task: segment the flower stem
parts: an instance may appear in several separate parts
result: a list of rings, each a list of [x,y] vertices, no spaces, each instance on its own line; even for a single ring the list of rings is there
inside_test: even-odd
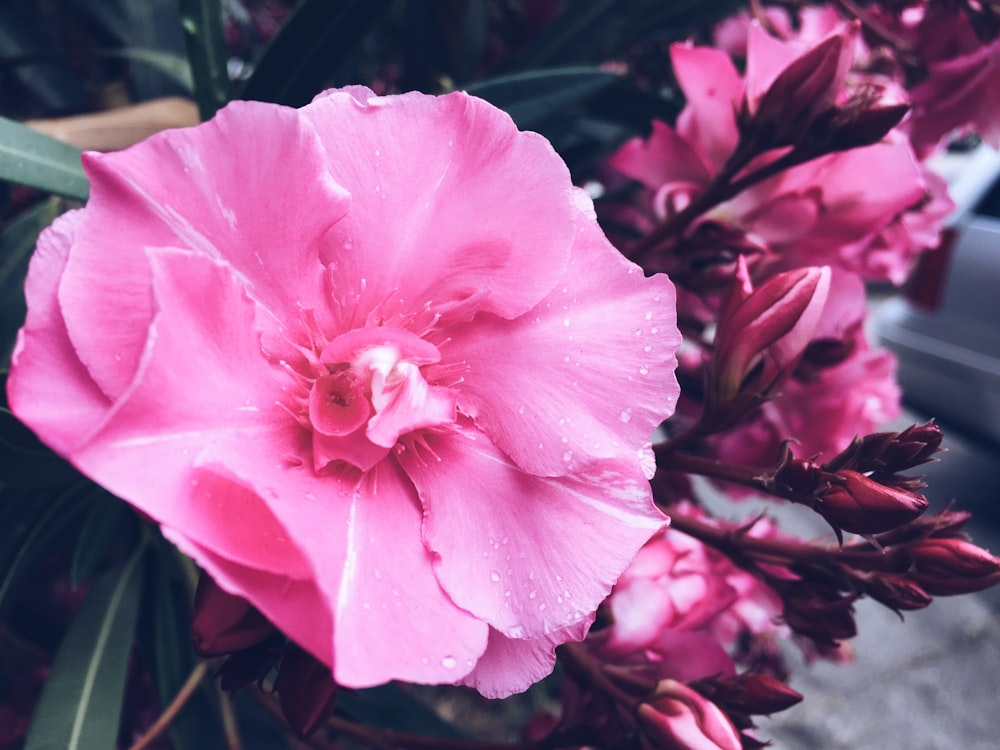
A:
[[[131,746],[129,750],[143,750],[148,747],[166,730],[194,693],[198,686],[207,674],[208,667],[206,662],[199,661],[189,675],[187,679],[171,702],[160,715],[151,727]]]

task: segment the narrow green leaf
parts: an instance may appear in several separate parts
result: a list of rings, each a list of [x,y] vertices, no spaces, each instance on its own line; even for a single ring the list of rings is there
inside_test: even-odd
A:
[[[24,211],[6,225],[0,237],[0,359],[6,363],[13,348],[16,331],[24,322],[25,306],[23,285],[29,262],[39,234],[62,210],[62,199],[49,198]]]
[[[333,4],[327,0],[301,0],[294,12],[266,49],[250,77],[239,92],[239,98],[273,102],[297,107],[308,103],[322,88],[393,2],[393,0],[342,0]]]
[[[595,67],[567,67],[521,73],[487,80],[467,87],[466,91],[489,101],[508,112],[521,129],[535,129],[548,118],[562,113],[568,108],[585,100],[620,79],[620,75]]]
[[[140,546],[129,559],[97,580],[88,594],[61,645],[36,710],[25,745],[25,750],[115,750],[130,653],[140,600],[144,546]]]
[[[77,538],[71,563],[71,584],[75,587],[92,576],[106,555],[111,544],[117,537],[124,521],[128,515],[127,507],[123,501],[107,493],[99,493],[93,500],[84,518]]]
[[[95,55],[100,57],[121,58],[136,62],[142,63],[162,73],[180,85],[190,93],[194,93],[195,87],[189,60],[176,54],[160,50],[136,48],[125,48],[123,49],[108,49],[95,51]]]
[[[176,694],[196,664],[190,636],[191,605],[184,579],[185,574],[178,564],[179,552],[157,536],[151,547],[153,552],[144,607],[141,644],[144,663],[148,664],[161,705],[166,705]],[[224,739],[215,692],[210,682],[204,682],[170,725],[170,735],[174,750],[197,750],[204,747],[224,747]]]
[[[0,117],[0,179],[29,186],[50,193],[85,202],[89,193],[89,183],[80,163],[81,150],[6,118]]]
[[[220,0],[179,0],[181,24],[185,35],[191,71],[193,76],[195,97],[203,120],[209,120],[229,99],[230,83],[227,68],[227,51],[224,35]]]
[[[61,487],[79,477],[79,473],[68,463],[39,441],[31,431],[25,426],[6,408],[0,406],[0,483],[9,487],[26,488]]]
[[[44,506],[35,499],[20,499],[21,503],[31,503],[23,507],[27,512],[20,517],[25,528],[12,530],[15,550],[8,560],[6,568],[0,581],[0,616],[10,607],[24,584],[33,580],[34,565],[40,560],[51,554],[52,542],[71,524],[75,522],[91,498],[86,489],[93,486],[86,481],[82,481],[63,492]]]
[[[464,739],[465,735],[455,726],[441,717],[428,705],[409,694],[397,684],[390,683],[381,686],[359,690],[338,692],[336,702],[337,711],[363,723],[388,729],[450,739]]]

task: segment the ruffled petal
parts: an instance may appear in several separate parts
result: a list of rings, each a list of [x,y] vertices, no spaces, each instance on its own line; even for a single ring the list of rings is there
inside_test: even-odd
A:
[[[727,53],[712,48],[675,44],[669,49],[675,74],[688,102],[677,120],[676,127],[678,134],[690,143],[713,173],[718,171],[735,148],[739,138],[735,117],[743,92],[743,81]]]
[[[555,648],[568,641],[578,641],[584,638],[592,621],[592,617],[586,621],[553,633],[530,639],[511,639],[494,629],[490,629],[489,638],[485,652],[472,671],[461,680],[461,684],[474,688],[487,698],[504,698],[514,693],[521,692],[552,672],[556,660]]]
[[[711,176],[706,166],[688,143],[669,126],[659,121],[653,121],[651,136],[647,139],[633,138],[626,142],[610,159],[610,163],[616,170],[654,190],[658,189],[666,183],[685,182],[706,186]]]
[[[424,508],[424,543],[437,557],[435,569],[439,581],[452,600],[510,638],[537,638],[585,621],[608,593],[613,583],[641,546],[667,520],[652,504],[649,487],[636,459],[593,463],[585,472],[553,479],[525,474],[482,434],[470,426],[458,426],[451,432],[425,435],[421,441],[409,441],[397,457],[416,488]]]
[[[457,680],[471,669],[486,648],[488,625],[456,606],[442,589],[433,572],[433,556],[420,541],[422,514],[413,486],[391,458],[363,476],[351,501],[347,541],[348,553],[336,601],[335,626],[335,651],[339,656],[333,672],[338,683],[363,688],[395,679],[424,683],[445,683]]]
[[[7,383],[8,403],[18,417],[44,438],[49,446],[64,455],[100,423],[111,404],[79,360],[69,339],[56,293],[82,212],[73,211],[58,218],[40,237],[30,265],[25,287],[28,315],[25,325],[21,330],[13,353],[11,370]]]
[[[680,336],[676,325],[675,290],[665,275],[648,278],[611,246],[595,223],[583,215],[566,276],[537,308],[512,321],[482,314],[469,323],[444,330],[450,341],[440,344],[444,365],[465,364],[458,405],[515,463],[530,473],[557,476],[579,469],[592,460],[626,456],[633,459],[648,442],[656,426],[672,414],[680,391],[674,373]],[[433,368],[428,368],[428,380],[434,380]]]
[[[332,664],[332,619],[326,602],[314,580],[297,580],[233,562],[190,540],[179,531],[163,527],[164,536],[195,561],[224,589],[249,601],[275,625],[299,645],[325,664]]]
[[[181,529],[194,540],[236,561],[295,577],[309,575],[304,562],[282,528],[254,494],[229,482],[228,475],[203,473],[211,463],[203,458],[206,448],[231,435],[244,442],[278,434],[293,442],[301,431],[290,416],[276,404],[286,377],[263,360],[252,326],[256,308],[225,264],[183,251],[150,251],[157,311],[135,382],[109,412],[102,426],[68,456],[87,475],[169,527]],[[246,527],[231,522],[239,517]]]
[[[225,258],[245,284],[251,295],[280,322],[297,321],[300,307],[317,307],[323,298],[317,243],[320,236],[348,210],[349,195],[330,178],[315,131],[295,110],[254,102],[234,102],[198,128],[166,131],[120,153],[84,154],[84,165],[91,182],[91,200],[79,225],[59,293],[70,336],[79,356],[108,397],[118,398],[135,376],[155,309],[150,290],[152,275],[143,249],[177,247],[218,259]]]
[[[324,141],[331,173],[355,198],[349,215],[328,234],[324,259],[334,267],[335,293],[349,316],[355,310],[374,311],[379,318],[389,319],[429,308],[446,311],[448,306],[488,289],[480,308],[509,319],[533,307],[564,273],[573,237],[572,189],[566,167],[546,140],[534,133],[521,133],[505,113],[462,91],[437,98],[412,92],[391,99],[392,106],[361,87],[322,94],[301,112],[315,123]]]

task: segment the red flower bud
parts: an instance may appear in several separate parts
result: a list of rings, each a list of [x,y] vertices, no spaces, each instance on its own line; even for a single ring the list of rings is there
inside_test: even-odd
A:
[[[850,595],[843,595],[829,586],[814,584],[791,584],[783,595],[784,603],[783,618],[786,624],[796,632],[824,645],[835,646],[838,641],[855,637],[857,630],[853,615],[853,604],[855,597]]]
[[[718,748],[722,750],[741,750],[742,745],[739,733],[724,712],[716,705],[683,683],[670,679],[659,681],[653,696],[639,706],[637,711],[645,747],[652,748]]]
[[[809,267],[777,274],[755,290],[750,281],[745,260],[740,256],[736,278],[721,312],[715,340],[715,354],[710,368],[705,411],[712,412],[738,398],[749,401],[771,396],[794,370],[814,332],[829,291],[830,271],[827,267]]]
[[[924,608],[931,603],[932,597],[917,583],[904,576],[882,573],[873,573],[869,579],[864,582],[863,587],[866,594],[877,601],[894,610],[912,611]]]
[[[956,538],[929,538],[912,543],[908,549],[912,557],[913,567],[910,576],[932,595],[949,595],[969,593],[983,590],[1000,582],[1000,560],[987,551],[965,540]]]
[[[822,492],[814,508],[832,525],[849,532],[861,534],[875,534],[888,531],[911,521],[924,512],[928,506],[928,501],[924,496],[900,488],[883,485],[855,471],[844,469],[834,475],[840,480]]]
[[[827,37],[795,59],[782,70],[756,102],[748,99],[743,102],[740,119],[744,132],[748,132],[766,148],[795,144],[809,129],[818,116],[832,109],[843,86],[854,57],[855,43],[860,27],[859,22],[854,22]],[[754,81],[758,76],[754,71],[748,71],[748,80]],[[748,92],[748,97],[752,98],[753,92]]]
[[[194,650],[203,657],[217,656],[242,650],[260,643],[276,632],[275,627],[257,610],[242,598],[224,591],[206,574],[202,574],[195,595],[191,636]]]
[[[292,648],[280,664],[275,685],[282,711],[290,726],[300,738],[304,739],[320,728],[333,712],[336,690],[329,668],[301,649]]]
[[[761,674],[742,673],[734,676],[709,678],[698,683],[699,691],[703,686],[706,695],[715,703],[728,712],[747,714],[762,714],[769,715],[786,709],[802,701],[803,696],[781,681],[769,675]]]

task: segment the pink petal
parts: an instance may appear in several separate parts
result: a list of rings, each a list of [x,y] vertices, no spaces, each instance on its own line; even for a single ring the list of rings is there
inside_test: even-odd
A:
[[[672,413],[680,390],[674,375],[676,349],[681,339],[675,323],[675,292],[666,275],[644,278],[640,269],[627,261],[609,244],[594,222],[583,215],[566,276],[537,308],[512,321],[482,314],[472,322],[446,330],[451,341],[440,346],[444,362],[463,362],[466,367],[460,389],[459,410],[472,418],[497,446],[527,472],[558,476],[586,465],[590,460],[624,456],[631,458],[648,442],[656,426]]]
[[[669,126],[659,121],[653,121],[651,136],[647,139],[633,138],[625,143],[611,158],[610,163],[616,170],[654,190],[669,182],[688,182],[705,186],[710,180],[709,171],[690,145]]]
[[[376,310],[382,319],[457,302],[482,290],[489,290],[481,307],[509,319],[533,307],[563,274],[572,242],[573,206],[568,170],[546,141],[536,134],[519,132],[508,116],[483,101],[460,92],[437,98],[414,93],[382,100],[356,87],[323,95],[301,111],[320,130],[332,174],[355,198],[349,215],[328,234],[324,260],[333,265],[337,295],[362,311]]]
[[[456,606],[443,590],[432,572],[434,557],[421,543],[422,512],[412,485],[393,460],[385,460],[362,478],[351,501],[347,538],[348,552],[336,601],[334,678],[341,684],[359,688],[398,679],[421,683],[444,683],[458,680],[471,669],[486,648],[488,625]]]
[[[74,211],[59,217],[40,237],[30,265],[25,287],[28,315],[25,325],[20,332],[12,357],[11,369],[7,384],[8,399],[13,412],[44,439],[55,451],[66,454],[99,423],[111,404],[94,382],[77,357],[67,333],[64,319],[56,298],[56,292],[82,212]]]
[[[204,459],[225,466],[263,498],[309,562],[318,588],[333,619],[333,678],[342,685],[359,688],[399,679],[423,683],[454,682],[467,673],[486,647],[487,625],[455,605],[442,589],[434,575],[431,556],[420,541],[421,512],[412,486],[390,458],[365,475],[352,469],[317,476],[308,465],[293,467],[283,460],[281,446],[263,437],[250,444],[235,442],[214,445]],[[312,624],[307,618],[285,624],[284,629],[295,641],[305,638]],[[266,614],[272,614],[250,592],[248,598]]]
[[[246,297],[227,265],[183,251],[150,251],[156,313],[136,381],[108,413],[107,420],[68,457],[85,474],[169,527],[183,530],[191,539],[234,560],[297,578],[309,575],[305,563],[282,527],[255,495],[226,474],[204,472],[209,463],[200,458],[208,446],[230,434],[245,442],[273,432],[296,435],[301,431],[288,414],[274,404],[286,377],[263,360],[252,327],[255,305]],[[238,516],[242,524],[231,523]]]
[[[675,124],[679,135],[694,147],[703,161],[713,173],[717,172],[735,148],[738,138],[735,116],[743,91],[743,81],[728,55],[716,49],[675,44],[669,48],[675,74],[687,100],[687,104]]]
[[[651,502],[649,486],[635,460],[594,462],[586,472],[555,478],[534,477],[521,471],[483,434],[468,426],[457,426],[452,433],[425,434],[423,441],[410,441],[397,457],[416,487],[425,510],[424,542],[438,557],[435,568],[438,579],[454,601],[510,638],[537,638],[585,621],[607,594],[615,580],[645,541],[666,521]]]
[[[324,155],[312,126],[293,110],[255,102],[233,102],[200,128],[166,131],[120,153],[84,155],[84,164],[91,181],[92,199],[79,226],[59,294],[71,338],[80,357],[104,392],[114,399],[126,389],[136,372],[155,311],[150,293],[150,271],[143,249],[174,247],[229,261],[255,298],[279,321],[298,320],[299,307],[318,306],[321,298],[317,242],[321,234],[345,213],[350,198],[333,182],[324,165]],[[245,156],[235,159],[233,149],[238,147]]]
[[[235,563],[192,541],[178,531],[163,527],[164,536],[207,571],[222,588],[251,602],[277,627],[323,663],[332,664],[332,620],[324,598],[313,580],[293,580],[283,576]]]
[[[780,73],[807,48],[803,43],[784,41],[773,36],[764,30],[758,21],[754,21],[749,25],[747,43],[746,95],[752,106],[755,106],[763,94],[771,85]]]
[[[536,638],[511,639],[491,627],[486,650],[472,671],[462,679],[460,683],[474,688],[487,698],[504,698],[514,693],[521,692],[552,672],[556,659],[554,648],[568,641],[578,641],[584,638],[593,618],[587,620],[569,628]]]

